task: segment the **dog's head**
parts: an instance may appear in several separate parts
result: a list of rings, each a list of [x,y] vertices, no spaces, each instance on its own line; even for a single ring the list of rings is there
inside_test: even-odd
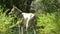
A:
[[[13,7],[9,13],[9,14],[13,15],[17,17],[21,17],[22,15],[22,11],[15,6],[13,6]]]

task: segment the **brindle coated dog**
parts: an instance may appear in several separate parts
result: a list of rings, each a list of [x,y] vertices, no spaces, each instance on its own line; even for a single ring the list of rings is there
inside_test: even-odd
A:
[[[12,14],[18,18],[16,19],[22,18],[23,18],[23,19],[19,26],[21,26],[18,28],[21,28],[19,32],[19,34],[24,34],[23,32],[23,28],[26,27],[26,34],[30,34],[28,32],[30,27],[33,27],[34,34],[36,34],[36,26],[37,22],[35,14],[31,13],[25,13],[23,12],[15,6],[12,7],[14,8],[12,8],[10,13],[8,14]],[[20,32],[21,30],[21,33]]]

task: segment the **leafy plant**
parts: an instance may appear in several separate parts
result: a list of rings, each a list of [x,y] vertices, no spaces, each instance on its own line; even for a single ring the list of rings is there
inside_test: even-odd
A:
[[[41,34],[54,34],[56,33],[53,33],[57,31],[51,32],[56,29],[57,29],[57,23],[55,23],[55,14],[53,13],[54,14],[50,13],[52,14],[46,13],[48,14],[42,14],[42,16],[38,16],[37,21],[37,26],[44,26],[44,29],[39,29],[40,33]]]
[[[22,20],[22,19],[15,20],[16,17],[10,16],[12,15],[7,16],[6,13],[6,12],[10,10],[11,9],[6,9],[3,13],[3,9],[5,9],[0,7],[0,33],[3,34],[12,34],[11,30],[12,32],[12,28],[16,27]]]

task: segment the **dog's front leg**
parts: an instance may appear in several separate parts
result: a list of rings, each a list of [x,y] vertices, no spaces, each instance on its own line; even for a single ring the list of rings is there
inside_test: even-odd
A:
[[[25,34],[23,32],[23,26],[21,26],[21,34]]]

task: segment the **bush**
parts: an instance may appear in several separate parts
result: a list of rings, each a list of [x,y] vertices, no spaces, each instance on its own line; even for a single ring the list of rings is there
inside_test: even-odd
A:
[[[16,20],[16,17],[10,16],[12,15],[7,16],[6,13],[7,12],[11,9],[3,8],[2,9],[0,5],[0,34],[12,34],[13,32],[12,33],[13,28],[17,26],[22,20],[20,19]],[[4,11],[2,10],[7,9]],[[17,32],[17,31],[16,30],[16,32]]]
[[[48,14],[42,14],[42,16],[38,16],[37,21],[38,25],[37,23],[37,26],[44,26],[44,29],[41,29],[37,30],[41,33],[39,34],[58,34],[60,31],[56,28],[59,28],[57,26],[58,24],[56,23],[60,21],[55,20],[57,19],[55,18],[58,17],[54,14],[56,13],[50,13],[52,14],[46,13]],[[56,22],[54,21],[58,21]]]

